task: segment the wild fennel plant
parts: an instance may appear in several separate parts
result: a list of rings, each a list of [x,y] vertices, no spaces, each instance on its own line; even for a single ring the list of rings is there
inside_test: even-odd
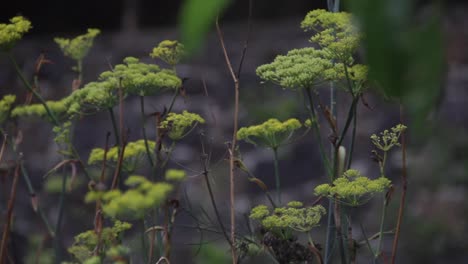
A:
[[[88,29],[88,33],[71,39],[55,38],[64,55],[74,60],[78,83],[74,84],[68,95],[56,101],[46,101],[21,72],[11,52],[16,42],[31,29],[31,23],[23,17],[13,17],[8,24],[0,24],[0,51],[7,53],[24,86],[39,103],[19,104],[13,95],[5,95],[0,102],[0,124],[4,137],[12,144],[15,154],[19,136],[10,126],[16,119],[39,118],[53,125],[55,140],[63,160],[50,171],[61,170],[60,195],[57,218],[52,228],[40,205],[33,205],[55,241],[55,262],[59,263],[64,259],[61,255],[61,229],[67,192],[67,175],[78,170],[87,177],[88,189],[84,202],[95,204],[94,228],[76,235],[74,242],[68,249],[75,263],[130,263],[132,253],[141,254],[146,263],[171,259],[171,236],[179,210],[177,189],[188,179],[186,171],[168,167],[172,151],[198,125],[206,122],[202,116],[183,110],[180,114],[171,111],[181,91],[182,79],[177,72],[177,66],[186,55],[184,45],[174,40],[164,40],[153,48],[149,56],[164,61],[167,67],[142,62],[139,58],[128,57],[100,75],[95,81],[83,83],[83,61],[93,45],[94,40],[101,32],[97,29]],[[231,227],[231,237],[222,223],[208,177],[206,164],[203,172],[221,231],[233,250],[233,259],[241,261],[250,254],[268,254],[280,263],[296,263],[314,260],[330,264],[336,253],[333,248],[337,246],[342,263],[353,263],[356,257],[355,240],[347,233],[351,226],[350,210],[364,204],[377,195],[382,195],[383,204],[378,246],[373,248],[367,240],[368,248],[377,259],[381,257],[383,230],[387,201],[385,195],[392,185],[385,172],[388,151],[399,144],[399,137],[406,128],[403,123],[370,138],[376,149],[374,154],[379,163],[380,173],[377,177],[366,177],[353,167],[352,160],[357,122],[357,107],[364,91],[370,87],[367,66],[356,62],[355,55],[362,37],[350,14],[343,12],[332,13],[324,10],[314,10],[307,14],[301,24],[301,29],[312,33],[310,40],[316,46],[290,50],[286,55],[278,55],[273,62],[258,67],[256,73],[263,80],[300,93],[304,102],[304,113],[309,117],[302,123],[293,117],[283,122],[273,118],[261,124],[241,128],[235,131],[233,143],[238,139],[273,150],[276,202],[269,195],[269,188],[243,164],[236,151],[240,151],[235,143],[230,146],[230,161],[249,175],[249,180],[260,186],[271,201],[271,206],[257,205],[250,212],[249,218],[260,230],[255,238],[238,233]],[[283,204],[278,152],[282,146],[293,143],[297,132],[304,128],[313,130],[328,181],[309,191],[329,201],[328,211],[317,201],[291,201]],[[107,138],[105,146],[97,146],[90,151],[87,163],[83,162],[73,144],[74,128],[78,119],[103,111],[108,112],[112,125],[113,143]],[[141,139],[129,141],[123,120],[125,99],[132,96],[140,97]],[[330,105],[324,105],[320,98],[322,84],[331,83],[351,99],[343,125],[339,127],[333,100]],[[169,90],[173,95],[166,112],[155,113],[155,138],[150,140],[146,131],[147,113],[145,107],[145,97],[159,95]],[[136,252],[124,242],[126,233],[136,229],[141,229],[141,252]],[[314,231],[324,225],[328,234],[324,252],[320,249]],[[322,126],[329,127],[331,151],[326,150]],[[28,185],[29,193],[34,194],[26,168],[21,165],[20,170]],[[151,169],[149,175],[140,175],[138,169],[148,164]],[[238,77],[230,67],[238,93]],[[311,179],[317,179],[319,175],[307,171]],[[327,217],[326,225],[321,224],[323,217]],[[307,237],[307,242],[302,242],[301,236]],[[93,174],[90,170],[101,171]]]

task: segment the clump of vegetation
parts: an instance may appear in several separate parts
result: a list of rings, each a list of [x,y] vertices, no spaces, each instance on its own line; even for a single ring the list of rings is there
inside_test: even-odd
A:
[[[35,98],[35,103],[17,103],[15,95],[5,95],[0,101],[0,131],[5,139],[0,151],[0,169],[14,176],[4,232],[0,248],[0,262],[6,261],[8,236],[19,174],[23,176],[30,194],[33,208],[47,229],[47,235],[53,240],[54,256],[44,255],[48,260],[63,261],[63,225],[69,200],[65,196],[80,195],[78,201],[84,201],[95,213],[88,218],[95,228],[76,235],[68,251],[76,263],[129,263],[136,262],[155,263],[170,262],[175,243],[172,237],[179,213],[187,213],[194,221],[197,232],[207,231],[222,235],[231,249],[233,264],[255,255],[269,256],[279,263],[302,263],[307,262],[330,263],[335,255],[339,255],[343,263],[355,263],[357,251],[369,250],[376,261],[382,258],[383,241],[386,212],[393,188],[392,182],[386,177],[387,154],[395,147],[402,146],[401,139],[407,128],[403,123],[370,138],[374,146],[373,159],[379,163],[380,175],[368,178],[352,167],[357,123],[357,109],[363,94],[374,82],[369,78],[367,65],[357,63],[355,55],[363,38],[350,13],[313,10],[307,14],[301,24],[301,29],[312,33],[310,40],[315,46],[294,49],[257,68],[256,74],[263,80],[298,93],[304,107],[299,116],[306,116],[304,123],[291,117],[281,121],[273,117],[260,124],[239,128],[237,121],[238,111],[239,73],[234,72],[225,48],[219,25],[217,29],[236,90],[235,118],[232,142],[227,142],[230,167],[231,228],[226,228],[219,209],[219,197],[212,187],[211,153],[207,153],[205,133],[199,132],[201,171],[181,165],[171,154],[197,126],[207,122],[202,116],[184,109],[177,114],[172,109],[177,99],[188,92],[176,70],[177,65],[188,55],[183,44],[175,40],[162,40],[148,55],[166,63],[159,66],[135,57],[127,57],[91,82],[82,83],[83,61],[92,49],[95,39],[100,33],[100,29],[88,29],[88,33],[70,39],[54,38],[63,54],[76,62],[74,69],[78,75],[69,94],[55,101],[45,100],[39,89],[30,83],[20,70],[10,50],[31,28],[31,23],[23,17],[13,17],[10,24],[0,24],[0,51],[8,52],[25,89]],[[59,197],[55,211],[56,219],[52,221],[37,197],[21,152],[21,125],[17,118],[39,118],[51,123],[60,162],[47,173],[43,190]],[[306,138],[311,130],[315,138],[327,181],[308,190],[318,198],[314,201],[290,201],[284,205],[282,198],[279,151]],[[377,246],[373,245],[365,238],[366,249],[357,247],[351,215],[355,208],[380,197],[383,202]],[[236,232],[235,181],[240,181],[241,177],[233,177],[237,168],[248,175],[249,182],[255,183],[272,205],[252,205],[249,217],[245,217],[250,233]],[[113,126],[106,131],[98,131],[96,135],[106,139],[106,143],[91,149],[86,163],[75,148],[73,139],[78,120],[100,112],[107,113]],[[276,200],[271,199],[269,187],[246,166],[241,157],[242,149],[237,140],[270,149],[273,154]],[[193,209],[189,201],[186,182],[198,177],[204,178],[215,219],[207,214],[206,208],[201,208],[208,225]],[[123,117],[128,114],[124,102],[130,97],[138,97],[140,103],[141,139],[130,141],[131,134]],[[150,96],[158,96],[167,91],[173,92],[172,101],[149,114],[145,108],[145,100]],[[338,91],[347,99],[345,122],[339,122],[335,104]],[[327,106],[320,94],[325,83],[329,88],[330,101]],[[77,177],[89,187],[84,195],[83,188],[70,188]],[[8,163],[2,160],[7,144],[14,160]],[[128,242],[130,236],[138,236],[142,245],[138,247]],[[320,175],[315,171],[306,171],[309,180],[316,180]],[[149,136],[145,128],[150,116],[153,129]],[[315,233],[322,229],[327,233],[324,241]],[[213,250],[212,259],[226,259]],[[322,125],[330,131],[324,141]],[[196,172],[194,176],[187,177],[187,171]]]

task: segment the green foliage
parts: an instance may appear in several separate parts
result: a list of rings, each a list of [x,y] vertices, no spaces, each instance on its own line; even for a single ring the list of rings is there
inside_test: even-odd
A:
[[[351,169],[344,173],[342,177],[335,179],[332,184],[321,184],[315,188],[315,195],[320,195],[329,197],[351,206],[358,206],[365,203],[376,194],[384,192],[389,188],[391,184],[390,180],[384,177],[380,177],[374,180],[372,180],[367,177],[361,175],[359,171]]]
[[[297,201],[289,202],[286,207],[282,207],[274,208],[271,212],[266,205],[259,205],[251,210],[250,218],[259,221],[265,229],[278,232],[284,229],[288,229],[301,232],[307,232],[318,225],[322,216],[326,214],[326,210],[320,205],[309,207],[304,207],[302,203]]]
[[[184,170],[172,169],[167,169],[165,175],[165,180],[167,181],[171,181],[180,182],[186,179],[186,173]]]
[[[0,101],[0,125],[7,120],[10,114],[10,111],[12,106],[16,99],[16,96],[14,95],[5,95]]]
[[[371,139],[373,144],[379,149],[382,151],[386,152],[388,151],[395,146],[400,146],[399,139],[402,132],[406,130],[407,126],[400,124],[399,124],[394,127],[391,128],[391,131],[387,130],[384,130],[384,131],[380,133],[380,137],[375,134],[371,135]]]
[[[76,61],[81,61],[88,53],[93,44],[94,38],[100,33],[100,29],[88,29],[87,33],[76,37],[72,39],[59,38],[55,38],[54,41],[58,44],[65,56],[69,57]]]
[[[179,140],[186,136],[198,123],[202,124],[206,122],[200,115],[188,112],[184,110],[181,114],[177,114],[172,112],[168,114],[164,121],[161,122],[160,127],[161,128],[168,132],[168,136],[173,140]]]
[[[161,42],[160,42],[157,47],[156,46],[150,54],[151,58],[159,58],[173,67],[178,64],[183,57],[184,57],[185,53],[184,45],[178,42],[179,41],[169,40],[165,40]]]
[[[93,230],[89,230],[75,236],[73,245],[68,248],[68,252],[74,256],[80,263],[95,263],[101,260],[99,256],[95,256],[93,255],[99,240],[98,234]],[[112,227],[106,227],[102,229],[101,234],[100,241],[102,248],[100,250],[104,252],[108,249],[119,244],[120,244],[120,239],[124,231],[129,230],[133,226],[129,223],[116,220]]]
[[[363,45],[370,70],[370,78],[377,81],[380,88],[387,97],[391,98],[402,99],[412,117],[414,130],[424,132],[426,117],[439,99],[443,79],[444,61],[444,54],[441,17],[441,9],[437,4],[425,14],[426,19],[415,22],[414,18],[416,1],[406,0],[389,1],[385,0],[357,0],[350,1],[350,5],[356,16],[365,36]]]
[[[9,24],[0,24],[0,51],[9,52],[16,42],[22,38],[24,34],[28,32],[31,28],[31,22],[25,18],[21,16],[16,16],[11,18]]]
[[[147,154],[144,138],[136,141],[127,143],[123,157],[123,161],[122,168],[127,172],[133,172],[137,168],[141,161]],[[101,165],[104,158],[105,150],[101,148],[94,148],[91,152],[88,159],[88,164],[93,165]],[[118,162],[120,146],[116,146],[108,149],[106,158],[108,163],[111,162],[115,164]],[[154,150],[157,144],[153,141],[148,140],[146,141],[151,152],[150,154],[154,156]]]
[[[179,14],[179,23],[181,30],[182,42],[185,46],[189,54],[190,54],[197,50],[203,42],[209,30],[214,24],[216,18],[228,5],[230,1],[228,0],[185,0],[185,1]]]
[[[105,192],[95,191],[91,191],[86,195],[85,202],[92,202],[98,200],[102,201],[103,212],[109,217],[113,218],[128,219],[142,219],[149,209],[154,209],[162,203],[173,189],[173,185],[164,182],[154,183],[142,176],[132,175],[124,182],[128,186],[133,186],[128,190],[124,192],[117,190],[112,190]]]
[[[232,263],[232,261],[229,254],[226,254],[225,250],[219,247],[217,243],[204,243],[200,248],[197,255],[196,259],[196,263],[201,264],[225,264]]]
[[[273,118],[261,124],[253,126],[240,128],[237,133],[237,138],[240,140],[245,140],[245,141],[255,145],[259,144],[270,148],[275,149],[284,144],[289,140],[294,132],[302,126],[300,122],[296,118],[289,119],[284,122],[280,122],[279,120]]]

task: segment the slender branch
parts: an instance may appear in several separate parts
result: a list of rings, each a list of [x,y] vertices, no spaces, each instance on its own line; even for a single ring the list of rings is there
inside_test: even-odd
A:
[[[7,207],[7,212],[5,222],[0,249],[0,263],[6,263],[5,258],[7,254],[7,244],[10,231],[10,226],[12,221],[14,205],[17,191],[17,185],[19,177],[20,171],[20,164],[22,161],[20,160],[15,169],[11,192]]]
[[[237,264],[237,256],[235,246],[235,192],[235,159],[236,161],[235,153],[237,145],[238,116],[239,114],[239,80],[238,76],[240,75],[241,68],[240,66],[237,76],[234,70],[226,49],[222,32],[219,25],[219,20],[217,16],[216,21],[216,28],[218,36],[227,66],[232,78],[234,85],[235,98],[234,101],[234,117],[233,132],[231,144],[229,151],[230,157],[229,161],[230,171],[230,205],[231,239],[231,251],[233,264]],[[245,50],[247,49],[248,35],[240,61],[242,62],[246,53]],[[252,6],[252,1],[250,0],[250,9]],[[248,16],[251,17],[251,11]]]
[[[393,264],[395,263],[397,250],[398,248],[398,244],[401,227],[403,217],[407,188],[407,176],[406,153],[406,133],[403,131],[401,134],[402,158],[402,172],[401,176],[402,184],[402,193],[401,193],[399,209],[396,228],[392,249],[391,262]],[[404,125],[404,110],[403,105],[400,105],[400,123]]]
[[[222,230],[222,233],[226,240],[229,244],[233,248],[233,244],[226,231],[226,229],[221,219],[221,217],[217,207],[216,202],[209,179],[208,175],[208,171],[206,165],[206,161],[203,161],[204,170],[203,173],[205,181],[213,208],[216,216],[216,218]],[[203,154],[201,155],[205,155],[207,154]]]

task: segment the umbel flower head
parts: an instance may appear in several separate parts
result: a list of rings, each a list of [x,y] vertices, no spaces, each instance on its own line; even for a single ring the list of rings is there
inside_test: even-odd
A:
[[[80,263],[94,263],[96,262],[91,262],[95,256],[94,257],[94,252],[99,242],[101,241],[101,245],[106,249],[113,245],[118,244],[123,232],[131,228],[132,226],[130,223],[118,221],[117,219],[112,227],[104,227],[99,238],[94,230],[90,230],[83,232],[79,234],[74,237],[74,242],[72,246],[68,248],[68,252],[74,256]],[[98,257],[98,263],[102,263]]]
[[[158,46],[154,48],[150,55],[153,58],[159,58],[173,67],[178,64],[185,54],[184,45],[174,40],[165,40],[161,42],[160,42]]]
[[[315,188],[315,195],[320,195],[334,198],[343,203],[352,206],[357,206],[365,203],[377,193],[382,193],[390,187],[391,183],[389,179],[382,177],[372,180],[367,177],[361,175],[359,171],[351,169],[343,173],[342,177],[335,179],[332,184],[321,184]]]
[[[137,168],[140,161],[147,153],[144,138],[133,142],[130,142],[126,145],[123,157],[123,169],[128,172],[132,172]],[[94,148],[91,152],[88,159],[88,165],[97,165],[101,164],[104,158],[105,150],[101,148]],[[106,158],[107,162],[117,163],[119,156],[119,148],[120,147],[116,146],[108,149]],[[156,144],[154,141],[147,140],[148,147],[150,151],[150,155],[154,155],[154,151]]]
[[[5,95],[0,102],[0,125],[8,119],[10,112],[12,106],[16,99],[16,95],[12,95],[8,94],[10,95]]]
[[[11,18],[9,24],[0,24],[0,51],[9,52],[12,47],[14,46],[17,41],[21,39],[24,34],[28,32],[31,28],[31,22],[25,18],[21,16],[16,16]]]
[[[322,49],[332,58],[340,62],[348,64],[352,59],[352,56],[358,47],[361,37],[362,37],[357,28],[353,23],[351,14],[344,12],[331,12],[321,9],[317,9],[308,13],[303,21],[302,20],[301,27],[306,31],[312,30],[316,32],[310,39],[311,42],[319,44]]]
[[[161,122],[160,127],[168,132],[168,136],[173,140],[179,140],[186,136],[198,123],[202,124],[206,122],[200,115],[186,111],[184,110],[181,114],[177,114],[172,112],[168,114],[166,118]]]
[[[385,152],[389,151],[389,150],[395,146],[400,146],[399,139],[400,136],[402,132],[406,130],[406,126],[402,124],[399,124],[394,127],[392,127],[390,131],[388,130],[384,130],[384,131],[380,133],[380,137],[375,134],[371,135],[371,140],[374,145],[379,149]]]
[[[136,175],[131,175],[124,183],[132,188],[124,192],[117,190],[112,190],[105,192],[92,191],[87,194],[85,198],[86,202],[92,202],[98,200],[102,201],[103,210],[106,215],[112,218],[125,219],[141,219],[149,210],[157,207],[164,201],[173,188],[171,184],[163,182],[154,183],[142,176]]]
[[[281,122],[277,119],[272,118],[263,123],[262,124],[248,127],[244,127],[238,130],[237,135],[238,140],[245,140],[245,141],[255,145],[262,145],[273,149],[277,148],[288,141],[291,137],[295,130],[299,129],[302,125],[297,119],[293,118],[289,119],[284,122]]]
[[[168,169],[165,174],[165,180],[167,181],[171,181],[180,182],[184,180],[185,180],[186,176],[187,176],[185,171],[184,170],[172,169]]]
[[[109,81],[115,83],[117,88],[120,84],[127,94],[139,95],[141,96],[152,95],[166,88],[171,89],[178,89],[182,84],[181,79],[177,76],[173,70],[164,69],[160,69],[159,66],[152,64],[148,64],[140,62],[139,59],[132,57],[128,57],[124,59],[124,64],[116,65],[112,71],[106,71],[100,75],[100,81]]]
[[[259,205],[251,210],[250,218],[259,221],[265,229],[273,231],[279,231],[287,228],[301,232],[307,232],[318,225],[322,216],[326,214],[326,210],[323,206],[319,205],[311,207],[304,207],[302,203],[297,201],[289,202],[286,207],[280,207],[270,210],[266,205]]]
[[[55,38],[54,41],[58,44],[64,55],[73,59],[77,61],[81,61],[88,53],[93,44],[94,38],[100,33],[100,29],[88,29],[87,33],[76,37],[72,39],[60,38]]]
[[[278,55],[272,63],[263,65],[257,68],[256,73],[259,77],[266,81],[270,81],[284,88],[294,89],[309,88],[321,83],[326,80],[334,80],[342,78],[344,75],[342,65],[333,64],[324,51],[311,48],[304,48],[300,49],[294,49],[288,52],[287,55]]]

